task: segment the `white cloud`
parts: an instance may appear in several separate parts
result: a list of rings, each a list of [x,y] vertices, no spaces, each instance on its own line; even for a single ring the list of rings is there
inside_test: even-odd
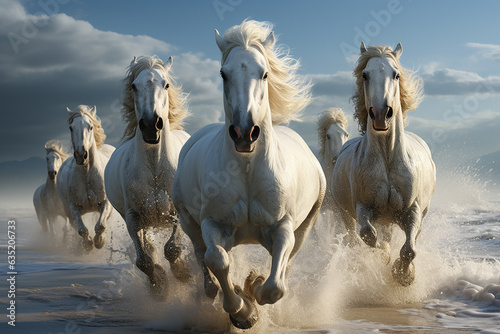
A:
[[[493,76],[483,77],[477,74],[477,73],[441,67],[437,63],[433,63],[425,67],[422,76],[424,83],[424,87],[426,95],[458,95],[481,94],[496,94],[500,93],[500,76]]]
[[[473,43],[467,43],[466,46],[474,49],[478,50],[478,56],[485,59],[488,59],[496,61],[500,61],[500,45],[489,44]]]

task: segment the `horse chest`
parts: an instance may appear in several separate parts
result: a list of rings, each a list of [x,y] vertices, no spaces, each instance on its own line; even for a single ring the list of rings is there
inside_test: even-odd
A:
[[[128,197],[128,205],[141,215],[149,217],[151,221],[156,220],[162,220],[174,211],[172,200],[167,189],[171,189],[171,183],[163,172],[156,173],[156,172],[149,170],[143,170],[128,175],[126,184]]]
[[[229,187],[216,196],[204,206],[211,212],[208,215],[225,225],[236,227],[241,227],[250,225],[258,227],[267,226],[276,223],[284,215],[281,203],[280,188],[275,184],[277,180],[273,178],[255,178],[250,181],[246,180],[232,180]],[[218,208],[218,211],[210,210],[213,207]],[[252,186],[245,186],[249,184]]]
[[[380,212],[399,212],[409,205],[412,200],[413,187],[412,176],[408,167],[403,164],[393,168],[387,168],[379,166],[381,168],[374,168],[372,173],[363,180],[364,195],[361,201],[375,208]]]

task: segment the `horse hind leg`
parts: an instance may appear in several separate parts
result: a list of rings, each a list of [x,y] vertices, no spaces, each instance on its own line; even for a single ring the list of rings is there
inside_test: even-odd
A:
[[[406,236],[406,240],[400,251],[400,258],[396,259],[393,265],[392,271],[393,277],[401,286],[408,286],[412,284],[415,278],[415,268],[413,262],[412,262],[416,256],[415,246],[415,242],[421,228],[422,218],[420,207],[416,204],[411,207],[402,221],[402,226],[404,229]]]
[[[185,262],[181,258],[182,249],[180,245],[181,233],[179,229],[177,224],[174,223],[171,237],[167,242],[164,247],[164,257],[168,260],[170,264],[170,268],[175,278],[184,283],[188,281],[191,277],[189,270]]]

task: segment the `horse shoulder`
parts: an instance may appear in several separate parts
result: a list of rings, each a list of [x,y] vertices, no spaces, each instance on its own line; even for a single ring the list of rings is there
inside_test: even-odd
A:
[[[197,131],[186,141],[181,150],[179,156],[179,165],[191,149],[195,145],[199,146],[199,142],[203,137],[205,145],[215,138],[217,133],[223,129],[224,125],[223,123],[214,123],[205,126]]]

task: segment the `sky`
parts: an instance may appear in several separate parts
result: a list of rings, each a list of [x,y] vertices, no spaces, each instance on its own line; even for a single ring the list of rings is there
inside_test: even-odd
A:
[[[118,146],[125,127],[119,113],[125,70],[134,56],[155,54],[165,60],[170,56],[174,58],[173,72],[177,81],[189,95],[189,108],[192,115],[187,121],[186,130],[192,134],[204,125],[223,120],[221,79],[219,74],[220,52],[215,43],[214,30],[224,31],[248,18],[273,23],[278,43],[288,46],[291,54],[301,62],[300,74],[313,82],[313,101],[303,113],[303,121],[290,124],[314,150],[317,145],[316,119],[318,114],[328,107],[341,107],[347,115],[352,116],[353,108],[350,98],[354,91],[353,71],[362,39],[368,45],[389,45],[394,47],[401,41],[404,50],[400,60],[403,66],[414,69],[424,82],[425,97],[418,110],[409,112],[408,129],[423,137],[434,152],[457,159],[472,159],[500,151],[500,41],[498,35],[500,28],[500,1],[435,1],[395,0],[373,1],[252,1],[248,0],[162,1],[0,0],[0,161],[24,160],[34,156],[44,157],[44,143],[51,139],[59,139],[69,145],[66,107],[72,109],[81,104],[96,105],[110,144]],[[353,136],[357,134],[357,126],[350,117],[350,131]]]

